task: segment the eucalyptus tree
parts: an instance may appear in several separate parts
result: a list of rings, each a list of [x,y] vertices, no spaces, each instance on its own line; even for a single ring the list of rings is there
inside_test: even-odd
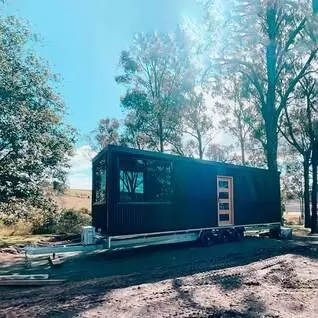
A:
[[[268,168],[277,171],[278,129],[279,118],[283,110],[288,104],[290,97],[297,85],[303,77],[315,71],[315,65],[318,50],[315,33],[313,32],[311,20],[311,3],[304,0],[253,0],[241,1],[237,0],[221,1],[207,0],[203,2],[207,13],[205,21],[212,48],[209,54],[211,66],[206,72],[206,77],[212,76],[219,71],[222,77],[228,80],[235,74],[239,74],[245,86],[257,114],[256,120],[261,121],[259,126],[263,127],[264,135],[264,152],[266,156]]]

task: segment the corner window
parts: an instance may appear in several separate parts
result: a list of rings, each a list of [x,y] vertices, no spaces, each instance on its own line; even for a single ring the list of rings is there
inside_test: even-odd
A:
[[[106,177],[107,179],[106,172],[106,162],[105,158],[101,158],[95,165],[94,170],[94,184],[95,194],[94,203],[98,203],[101,204],[106,203]]]
[[[119,166],[120,174],[119,172],[120,196],[120,202],[135,201],[144,201],[144,183],[145,165],[144,161],[130,158],[121,158],[119,161]]]

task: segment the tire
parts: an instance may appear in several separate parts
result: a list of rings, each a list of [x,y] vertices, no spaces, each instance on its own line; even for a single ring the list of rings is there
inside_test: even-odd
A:
[[[244,238],[244,230],[239,230],[237,231],[236,232],[236,236],[235,234],[236,240],[236,241],[241,242]]]
[[[215,238],[213,234],[211,233],[213,232],[202,232],[200,236],[200,241],[201,245],[206,246],[211,246],[215,244]]]
[[[227,243],[231,241],[231,237],[230,233],[226,230],[220,230],[218,237],[219,242],[222,243]]]
[[[280,232],[280,228],[273,228],[269,230],[269,237],[273,239],[280,239],[281,237]]]

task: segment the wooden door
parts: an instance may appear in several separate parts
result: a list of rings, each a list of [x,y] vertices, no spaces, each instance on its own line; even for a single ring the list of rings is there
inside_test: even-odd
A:
[[[233,205],[233,179],[232,177],[224,176],[218,176],[217,179],[217,188],[218,210],[218,225],[221,226],[232,225],[234,224]]]

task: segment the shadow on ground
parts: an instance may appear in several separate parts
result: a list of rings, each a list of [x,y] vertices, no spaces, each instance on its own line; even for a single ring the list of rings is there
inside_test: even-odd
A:
[[[173,279],[173,287],[189,306],[199,310],[206,317],[250,317],[249,312],[224,311],[214,308],[195,308],[198,306],[189,294],[182,292],[179,278],[181,277],[218,269],[244,265],[275,256],[291,253],[317,259],[318,255],[317,248],[308,242],[281,241],[262,238],[248,238],[242,242],[222,244],[207,248],[188,244],[169,246],[153,247],[113,253],[103,253],[79,257],[69,260],[60,268],[51,268],[44,271],[49,273],[51,278],[64,278],[68,280],[64,285],[35,288],[0,288],[0,315],[12,310],[20,316],[26,316],[71,317],[88,309],[96,307],[104,301],[108,293],[115,289],[147,283],[152,283],[168,279]],[[238,290],[241,286],[241,278],[237,276],[215,276],[210,283],[217,284],[225,290]],[[262,304],[252,297],[246,301],[251,303],[250,307],[254,304],[261,310]],[[43,273],[44,268],[33,268],[26,271],[26,273]]]

